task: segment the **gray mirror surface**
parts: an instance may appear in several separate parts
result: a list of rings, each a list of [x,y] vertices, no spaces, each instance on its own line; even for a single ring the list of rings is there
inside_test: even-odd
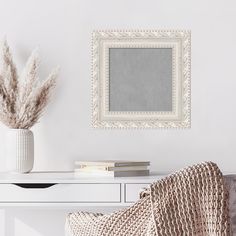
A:
[[[172,111],[172,48],[109,48],[109,111],[154,111],[159,112],[164,111]]]

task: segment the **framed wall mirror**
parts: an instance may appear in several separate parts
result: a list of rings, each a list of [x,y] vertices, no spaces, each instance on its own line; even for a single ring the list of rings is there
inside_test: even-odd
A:
[[[93,31],[92,59],[92,78],[93,82],[92,91],[93,96],[92,101],[92,121],[93,127],[100,128],[189,128],[191,123],[190,120],[190,67],[191,39],[189,31],[151,31]]]

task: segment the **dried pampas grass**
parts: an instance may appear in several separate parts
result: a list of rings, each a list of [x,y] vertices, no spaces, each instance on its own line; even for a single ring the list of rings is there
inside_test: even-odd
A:
[[[40,83],[37,75],[39,65],[38,54],[37,50],[33,51],[26,64],[21,76],[18,76],[17,69],[13,61],[7,41],[5,40],[2,46],[1,55],[2,64],[0,70],[0,120],[7,126],[11,128],[18,129],[28,129],[32,127],[36,123],[37,123],[49,101],[51,93],[56,84],[56,80],[58,73],[58,69],[53,70],[46,80]]]

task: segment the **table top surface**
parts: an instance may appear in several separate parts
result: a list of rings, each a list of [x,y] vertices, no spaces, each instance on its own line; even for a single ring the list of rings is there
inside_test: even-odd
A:
[[[0,184],[13,183],[130,183],[150,183],[156,181],[154,180],[159,180],[165,177],[167,175],[159,175],[156,173],[152,173],[151,172],[149,176],[127,177],[114,177],[92,176],[79,176],[77,175],[73,172],[32,172],[25,174],[10,173],[6,173],[2,172],[1,174],[0,172]]]
[[[22,174],[5,172],[0,172],[0,184],[15,183],[151,183],[155,181],[159,180],[167,176],[169,174],[159,174],[155,172],[151,172],[149,176],[127,177],[115,177],[93,176],[79,176],[72,172],[49,172],[51,171],[45,172],[31,172],[26,174]],[[235,173],[224,173],[224,175],[235,175]]]

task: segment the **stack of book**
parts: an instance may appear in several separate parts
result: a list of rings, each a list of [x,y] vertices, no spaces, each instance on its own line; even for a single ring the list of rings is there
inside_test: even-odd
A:
[[[108,160],[106,161],[76,161],[75,164],[75,174],[79,176],[101,176],[118,177],[122,177],[141,176],[148,176],[149,174],[149,170],[150,162],[148,161],[124,161]]]

